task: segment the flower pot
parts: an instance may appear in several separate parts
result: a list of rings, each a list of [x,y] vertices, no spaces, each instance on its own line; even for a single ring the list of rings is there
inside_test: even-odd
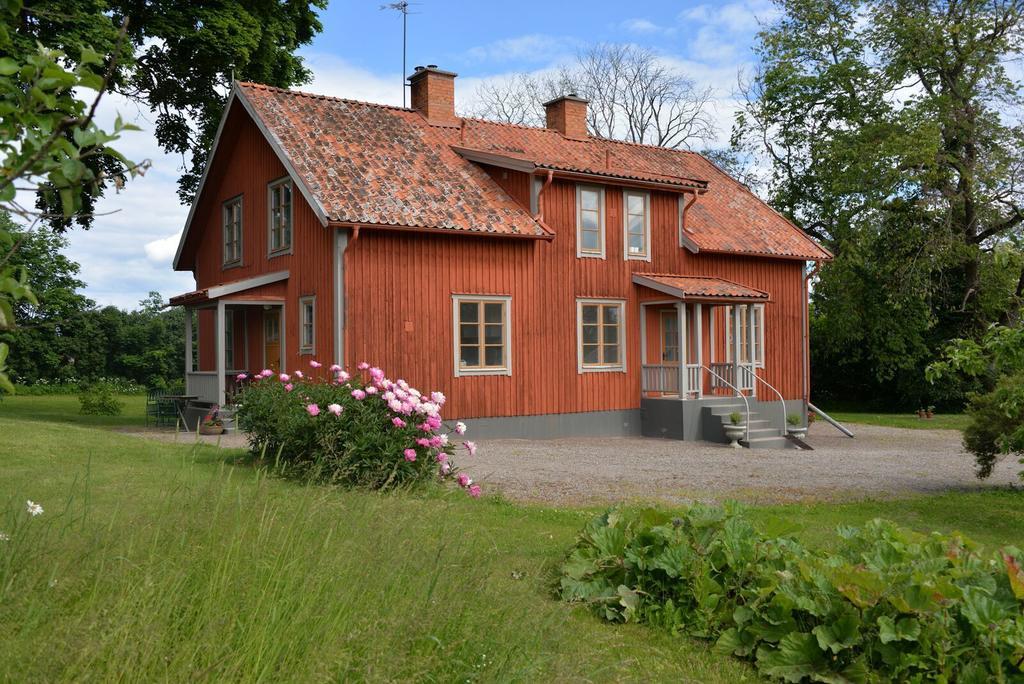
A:
[[[795,427],[791,426],[787,428],[788,433],[801,440],[805,439],[807,434],[808,428],[806,427]]]
[[[925,419],[930,420],[934,417],[934,413],[931,411],[926,411],[925,414]]]
[[[201,424],[199,427],[199,434],[204,435],[219,435],[223,433],[224,429],[222,425],[207,425]]]
[[[727,424],[723,426],[726,438],[731,440],[730,446],[734,448],[742,448],[738,441],[740,439],[745,436],[745,425]]]

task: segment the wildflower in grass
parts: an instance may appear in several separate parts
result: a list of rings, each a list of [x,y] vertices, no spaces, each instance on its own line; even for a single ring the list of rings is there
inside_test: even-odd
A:
[[[304,378],[304,374],[301,370],[297,370],[295,371],[294,372],[294,376],[300,380]]]
[[[408,448],[404,450],[404,457],[406,461],[410,462],[414,462],[416,459],[416,450],[412,448]]]
[[[26,504],[27,508],[27,512],[32,516],[36,516],[41,515],[44,511],[43,507],[39,504],[34,502],[31,500],[27,500]]]
[[[307,413],[312,417],[318,416],[320,412],[320,407],[316,404],[310,404],[306,406]]]
[[[474,498],[479,498],[481,494],[481,486],[474,484],[469,487],[468,490],[469,495]]]
[[[333,364],[329,367],[329,371],[336,374],[342,372],[342,367],[337,364]]]
[[[433,391],[430,396],[432,401],[440,406],[444,404],[446,400],[446,398],[444,394],[438,391]]]
[[[329,404],[327,408],[329,412],[336,416],[340,416],[344,408],[339,404],[333,403]]]
[[[318,369],[322,367],[322,364],[319,362],[314,360],[310,360],[309,363],[310,368],[314,369]]]
[[[360,389],[356,389],[351,392],[351,396],[352,396],[357,400],[362,400],[366,398],[366,392]]]
[[[467,441],[462,444],[467,450],[470,456],[475,456],[477,449],[477,444],[471,441]]]
[[[360,370],[366,370],[370,368],[370,366],[367,362],[363,361],[358,364],[357,367]]]
[[[289,383],[284,386],[284,388],[287,392],[291,392],[294,388],[294,384]]]
[[[398,417],[394,417],[392,420],[393,425],[397,428],[403,428],[407,426],[406,422],[402,418]]]
[[[463,473],[458,473],[457,480],[458,484],[462,487],[467,487],[471,485],[472,481],[467,474]]]
[[[239,382],[243,381],[247,379],[247,374],[243,372],[236,375],[236,381],[240,381]]]
[[[4,532],[0,532],[0,542],[3,542],[10,541],[11,537],[10,539],[10,535]]]
[[[290,378],[290,376],[289,375],[285,373],[281,373],[278,377],[280,381],[280,382],[285,383],[289,382]]]
[[[466,423],[460,421],[456,423],[455,432],[460,435],[464,435],[467,429]]]

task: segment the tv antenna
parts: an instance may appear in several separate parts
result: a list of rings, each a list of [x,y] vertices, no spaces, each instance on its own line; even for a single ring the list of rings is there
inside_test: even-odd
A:
[[[394,10],[402,13],[402,28],[403,26],[402,39],[403,43],[402,50],[402,95],[403,101],[402,103],[403,109],[406,105],[406,72],[407,34],[407,21],[408,15],[415,12],[410,12],[410,6],[418,3],[411,3],[406,0],[399,0],[401,1],[380,5],[380,10]]]

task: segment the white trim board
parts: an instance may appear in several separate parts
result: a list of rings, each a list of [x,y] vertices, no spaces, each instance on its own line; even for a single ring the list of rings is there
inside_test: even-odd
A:
[[[207,289],[207,298],[214,299],[239,292],[249,289],[285,280],[289,278],[289,271],[285,270],[266,274],[213,287]]]

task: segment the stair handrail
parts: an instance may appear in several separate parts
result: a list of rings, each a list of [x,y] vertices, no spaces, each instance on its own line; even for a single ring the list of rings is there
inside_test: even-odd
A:
[[[701,368],[707,371],[712,375],[718,378],[723,382],[734,390],[740,398],[744,401],[746,417],[745,424],[745,441],[749,442],[750,418],[750,411],[749,402],[739,389],[725,378],[708,367],[701,364]]]
[[[786,411],[785,400],[779,391],[773,386],[765,380],[756,374],[756,369],[752,364],[749,368],[746,366],[742,366],[743,370],[751,374],[755,380],[760,381],[773,391],[778,396],[782,410],[783,415],[782,428],[782,436],[786,436],[788,429],[787,430],[788,419]]]

